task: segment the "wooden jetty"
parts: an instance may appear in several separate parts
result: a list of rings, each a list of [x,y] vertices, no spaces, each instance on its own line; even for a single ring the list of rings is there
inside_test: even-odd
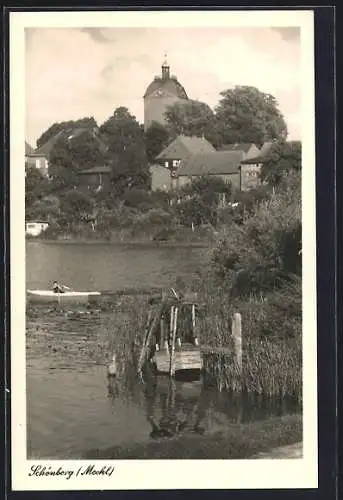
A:
[[[202,363],[200,349],[190,344],[183,344],[181,348],[175,350],[174,355],[174,365],[173,370],[175,375],[185,371],[200,372],[202,368]],[[154,359],[156,363],[157,373],[162,374],[170,374],[170,353],[169,349],[162,349],[161,351],[155,352]]]
[[[138,372],[142,372],[142,367],[146,361],[151,361],[159,374],[166,374],[173,377],[186,372],[199,375],[203,369],[202,354],[231,354],[240,373],[242,369],[242,338],[241,317],[240,313],[234,313],[232,320],[232,335],[234,347],[219,347],[199,345],[198,311],[199,307],[195,296],[181,297],[172,289],[173,295],[160,298],[155,305],[155,311],[149,309],[143,344],[138,365]]]
[[[138,365],[138,369],[140,372],[144,363],[148,358],[154,363],[159,374],[167,374],[172,377],[181,372],[188,371],[196,372],[200,373],[202,366],[198,337],[198,328],[196,314],[197,309],[196,296],[181,297],[172,288],[172,295],[161,297],[160,303],[154,313],[150,310],[148,315],[143,345]]]

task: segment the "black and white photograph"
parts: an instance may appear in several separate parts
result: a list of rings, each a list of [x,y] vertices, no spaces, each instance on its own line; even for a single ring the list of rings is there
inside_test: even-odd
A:
[[[12,370],[12,487],[19,490],[234,488],[305,488],[317,485],[316,277],[315,244],[314,49],[313,13],[305,10],[207,12],[12,12],[10,29],[11,111],[11,216]]]

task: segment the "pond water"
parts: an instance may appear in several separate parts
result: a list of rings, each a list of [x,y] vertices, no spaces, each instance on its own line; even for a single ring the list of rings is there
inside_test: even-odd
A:
[[[124,288],[138,287],[139,288],[172,286],[176,276],[192,277],[208,259],[210,250],[206,248],[192,247],[173,247],[153,245],[126,245],[102,243],[87,244],[83,243],[70,243],[58,242],[48,243],[28,241],[26,245],[26,280],[27,288],[50,289],[52,281],[57,280],[78,290],[96,291],[101,290],[116,290]]]
[[[63,311],[54,311],[45,306],[30,306],[27,311],[26,343],[27,363],[27,404],[28,458],[74,459],[93,456],[93,450],[100,450],[111,446],[124,448],[184,434],[199,434],[210,435],[226,428],[233,422],[244,422],[297,411],[292,402],[244,400],[203,386],[200,380],[176,381],[172,383],[165,377],[147,380],[145,384],[112,382],[107,379],[106,366],[109,359],[108,340],[105,326],[109,313],[94,311],[67,313]],[[50,281],[56,278],[77,288],[94,289],[110,289],[130,287],[167,286],[179,275],[190,278],[207,259],[206,249],[174,248],[120,247],[112,245],[71,245],[34,243],[27,244],[27,287],[45,288]]]

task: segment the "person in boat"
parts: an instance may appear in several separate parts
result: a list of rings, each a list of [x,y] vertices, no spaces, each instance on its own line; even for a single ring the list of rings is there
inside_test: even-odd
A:
[[[60,285],[57,281],[54,281],[53,284],[53,292],[56,293],[63,293],[67,290],[70,290],[70,288],[64,285]]]

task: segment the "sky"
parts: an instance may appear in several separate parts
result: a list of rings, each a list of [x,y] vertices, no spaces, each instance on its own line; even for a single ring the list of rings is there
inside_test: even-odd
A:
[[[143,96],[146,88],[156,75],[160,75],[165,52],[169,63],[171,74],[176,75],[190,98],[205,102],[214,108],[220,99],[220,92],[236,85],[250,85],[274,96],[287,123],[290,139],[300,139],[301,117],[301,66],[300,29],[295,27],[285,28],[199,28],[25,28],[25,67],[26,139],[34,148],[39,137],[52,123],[93,116],[100,126],[111,115],[117,106],[126,106],[141,124],[143,120]]]

